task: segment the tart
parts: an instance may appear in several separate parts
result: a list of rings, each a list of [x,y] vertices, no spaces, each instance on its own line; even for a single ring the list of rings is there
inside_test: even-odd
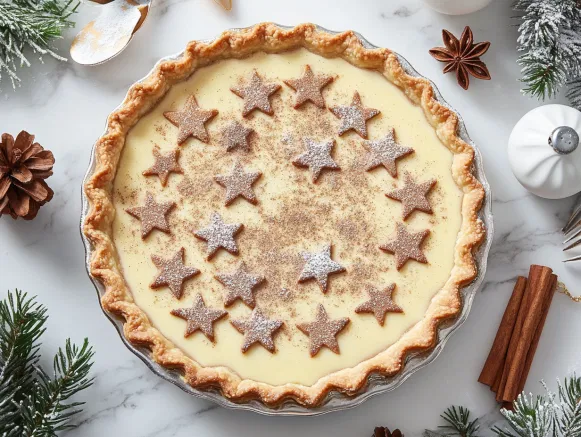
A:
[[[472,173],[474,150],[457,136],[458,116],[435,100],[429,81],[407,75],[390,49],[367,49],[352,31],[331,35],[308,23],[287,30],[266,22],[242,31],[227,31],[211,43],[191,42],[179,59],[161,61],[150,75],[130,89],[122,105],[109,116],[106,132],[95,145],[96,169],[86,182],[85,191],[90,207],[83,229],[93,248],[89,272],[105,286],[102,307],[125,318],[124,333],[129,342],[149,347],[152,359],[166,368],[180,369],[186,382],[197,389],[218,388],[225,397],[238,403],[255,398],[272,407],[289,398],[309,408],[319,405],[331,389],[352,395],[364,390],[370,374],[395,375],[403,369],[408,352],[433,348],[440,321],[458,315],[463,304],[459,290],[477,276],[473,253],[485,236],[478,214],[485,192]]]

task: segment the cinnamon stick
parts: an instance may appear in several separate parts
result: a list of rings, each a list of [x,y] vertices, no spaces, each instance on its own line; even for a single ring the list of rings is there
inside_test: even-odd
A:
[[[553,282],[552,269],[542,266],[532,265],[530,271],[521,306],[510,342],[504,367],[497,394],[497,401],[502,402],[510,402],[515,400],[518,394],[528,354],[537,329],[543,317],[543,311],[547,298],[547,294],[551,293],[551,286]]]
[[[500,383],[501,373],[504,367],[509,346],[523,297],[527,282],[525,277],[519,276],[516,283],[499,326],[496,336],[479,378],[478,381],[486,385],[490,386],[493,391],[497,390]]]
[[[540,339],[548,313],[557,285],[558,279],[556,275],[552,273],[551,277],[551,281],[543,306],[541,319],[538,325],[531,343],[524,366],[517,394],[522,392],[524,388]]]

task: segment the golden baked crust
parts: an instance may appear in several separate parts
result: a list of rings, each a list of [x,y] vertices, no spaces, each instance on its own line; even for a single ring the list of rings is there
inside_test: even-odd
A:
[[[226,31],[211,43],[190,42],[180,59],[160,62],[150,75],[130,88],[122,105],[108,117],[106,133],[95,144],[95,169],[84,188],[90,207],[83,229],[93,248],[90,264],[90,274],[105,285],[102,307],[125,318],[124,335],[132,343],[147,346],[151,351],[152,359],[163,366],[180,369],[187,383],[196,388],[212,386],[219,388],[225,397],[239,402],[255,398],[272,407],[290,397],[306,407],[316,407],[331,389],[354,395],[364,387],[371,372],[392,375],[402,370],[406,355],[411,351],[430,349],[436,341],[438,323],[458,314],[461,309],[460,288],[473,280],[477,273],[473,252],[484,239],[485,229],[477,215],[484,197],[484,189],[472,173],[474,150],[456,135],[458,119],[453,112],[436,101],[433,88],[427,80],[406,74],[394,53],[387,49],[367,49],[352,30],[333,35],[317,29],[313,24],[303,24],[287,30],[270,23],[263,23],[242,31]],[[385,351],[351,368],[346,368],[321,378],[311,386],[289,383],[277,386],[241,378],[226,367],[203,367],[178,349],[153,326],[144,312],[134,303],[119,267],[117,254],[112,238],[112,224],[115,214],[112,198],[112,185],[127,133],[136,122],[156,104],[174,84],[187,78],[198,68],[223,59],[244,57],[259,51],[276,53],[301,47],[324,57],[341,57],[355,66],[377,70],[398,87],[416,104],[420,105],[441,141],[454,155],[452,169],[453,178],[463,193],[461,228],[457,238],[453,269],[447,282],[433,298],[423,318]]]

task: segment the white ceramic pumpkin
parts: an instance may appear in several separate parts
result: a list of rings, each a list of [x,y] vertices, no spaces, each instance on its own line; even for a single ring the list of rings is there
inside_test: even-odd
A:
[[[509,139],[508,150],[508,156],[513,173],[518,180],[527,190],[540,197],[552,199],[565,198],[581,191],[581,147],[578,147],[581,134],[581,112],[565,105],[553,104],[535,108],[523,116],[514,127]]]

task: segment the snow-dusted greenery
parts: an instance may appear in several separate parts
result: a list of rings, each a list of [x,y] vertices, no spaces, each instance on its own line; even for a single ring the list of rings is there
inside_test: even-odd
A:
[[[547,395],[536,397],[530,394],[521,393],[514,405],[514,411],[503,409],[501,411],[511,428],[495,428],[494,431],[501,437],[541,437],[546,436],[577,437],[581,436],[581,378],[574,376],[562,382],[558,381],[558,390],[556,394],[550,391],[543,382]]]
[[[514,411],[504,409],[500,410],[507,422],[505,426],[491,428],[498,437],[581,437],[581,379],[574,374],[572,378],[565,378],[564,384],[559,381],[557,393],[551,392],[543,382],[546,391],[545,395],[535,396],[531,394],[521,393],[514,404]],[[478,437],[479,424],[477,419],[471,420],[469,410],[464,407],[450,407],[441,415],[447,425],[439,427],[438,431],[425,430],[424,437]]]
[[[82,403],[74,402],[67,402],[72,395],[90,386],[93,382],[89,375],[92,364],[93,352],[86,339],[80,348],[67,340],[64,350],[60,349],[54,358],[53,377],[45,373],[39,365],[39,340],[44,332],[47,318],[46,309],[18,289],[15,293],[9,292],[7,298],[0,301],[0,437],[35,437],[56,436],[58,431],[72,427],[71,422],[72,417],[77,414]]]
[[[581,0],[516,0],[513,7],[519,14],[520,25],[519,26],[518,49],[521,53],[517,61],[522,68],[523,92],[539,99],[553,98],[563,86],[568,87],[567,95],[574,106],[581,110]]]
[[[32,64],[27,57],[27,52],[31,51],[38,56],[41,62],[43,54],[59,60],[67,60],[57,54],[51,44],[54,39],[61,37],[63,29],[74,26],[73,22],[69,19],[71,14],[75,12],[78,5],[77,0],[0,0],[0,85],[8,77],[14,87],[19,84],[18,69],[24,66],[28,67]]]

